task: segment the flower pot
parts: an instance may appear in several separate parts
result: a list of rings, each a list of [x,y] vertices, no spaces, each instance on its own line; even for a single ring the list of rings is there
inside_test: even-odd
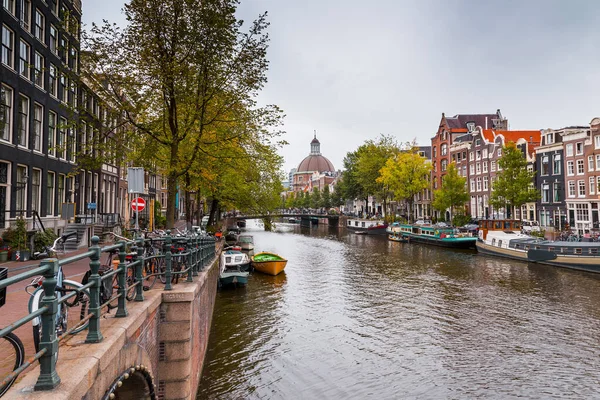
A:
[[[8,260],[8,251],[0,251],[0,263],[5,262]]]
[[[31,256],[31,254],[29,250],[13,250],[11,260],[16,261],[29,261]]]

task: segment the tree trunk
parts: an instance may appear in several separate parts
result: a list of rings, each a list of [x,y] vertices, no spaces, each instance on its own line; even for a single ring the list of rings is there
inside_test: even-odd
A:
[[[219,206],[219,201],[213,198],[211,202],[211,204],[209,212],[209,218],[208,225],[215,225],[216,223],[215,213],[216,213]]]
[[[185,202],[185,213],[186,227],[191,230],[192,223],[193,211],[191,205],[191,195],[189,190],[190,184],[190,178],[189,173],[185,173],[185,190],[184,194]]]
[[[167,181],[167,220],[166,225],[167,229],[174,229],[176,217],[175,213],[177,206],[176,202],[177,186],[177,178],[176,173],[172,172],[168,174]]]

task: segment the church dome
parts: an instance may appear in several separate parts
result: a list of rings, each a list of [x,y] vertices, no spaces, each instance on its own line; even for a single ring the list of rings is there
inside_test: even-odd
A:
[[[321,155],[310,155],[302,160],[297,169],[297,173],[302,172],[312,172],[317,171],[321,173],[324,172],[333,172],[336,170],[330,160],[325,157]]]
[[[334,172],[335,168],[329,159],[321,155],[320,150],[320,143],[316,137],[316,131],[313,139],[310,144],[311,146],[311,153],[305,158],[302,161],[299,165],[296,172],[298,173],[303,172],[311,172],[318,171],[319,173],[328,172]]]

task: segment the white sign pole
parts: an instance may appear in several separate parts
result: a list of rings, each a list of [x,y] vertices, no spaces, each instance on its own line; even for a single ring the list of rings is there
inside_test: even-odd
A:
[[[136,193],[135,201],[136,201],[135,211],[136,213],[135,226],[136,236],[139,229],[139,224],[138,220],[139,210],[139,206],[137,200],[137,199],[139,196],[140,195]]]

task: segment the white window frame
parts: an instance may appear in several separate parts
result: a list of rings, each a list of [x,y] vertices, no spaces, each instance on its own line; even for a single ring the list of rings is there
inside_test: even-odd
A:
[[[589,179],[589,193],[590,195],[594,195],[595,193],[595,187],[596,179],[594,176],[590,176]]]
[[[584,160],[582,159],[578,159],[577,162],[577,175],[583,175],[585,172],[585,167]]]
[[[19,62],[19,69],[18,71],[21,76],[30,81],[31,72],[30,70],[31,60],[30,56],[31,48],[30,44],[26,40],[20,39]]]
[[[43,13],[38,9],[36,7],[34,19],[35,17],[34,24],[34,35],[40,42],[44,43],[45,35],[44,37],[45,31],[45,17]]]
[[[578,190],[577,189],[578,197],[585,197],[586,195],[586,182],[583,180],[578,180],[577,186]]]
[[[56,140],[58,121],[58,117],[56,113],[52,111],[49,111],[48,120],[48,134],[46,142],[47,144],[47,148],[46,153],[51,157],[56,157]]]
[[[16,1],[14,0],[3,0],[3,8],[8,11],[8,12],[14,16],[15,16],[15,11]]]
[[[13,120],[14,90],[10,87],[6,85],[2,84],[0,90],[0,111],[3,115],[2,119],[6,119],[5,123],[4,128],[0,133],[0,139],[7,142],[11,141],[12,134]]]
[[[568,162],[567,160],[567,171],[566,171],[568,176],[574,176],[575,174],[575,165],[573,160],[569,160]]]
[[[42,173],[41,169],[33,168],[32,167],[31,186],[32,199],[31,204],[32,210],[37,211],[41,216],[41,204],[42,182]]]
[[[35,85],[40,88],[44,89],[44,75],[45,61],[44,56],[35,50],[34,57],[34,63],[33,80]]]
[[[18,112],[18,121],[16,143],[19,146],[27,148],[30,130],[29,122],[30,112],[30,99],[26,96],[20,93],[19,97]]]
[[[38,152],[42,151],[43,123],[44,110],[44,106],[34,101],[33,118],[33,150]]]
[[[56,183],[55,176],[56,176],[55,172],[48,171],[47,175],[46,186],[46,202],[47,200],[46,208],[46,216],[53,216],[55,207],[54,208],[55,199]]]
[[[566,156],[573,156],[573,145],[572,143],[568,143],[565,148],[566,152]]]
[[[14,31],[7,26],[3,24],[2,27],[2,63],[14,71],[15,49],[15,36]]]
[[[588,155],[588,172],[594,171],[594,158],[591,154],[589,157]]]
[[[574,198],[576,195],[576,188],[575,181],[568,181],[568,196],[572,198]]]
[[[583,147],[583,142],[577,142],[576,145],[576,155],[582,155],[583,153],[584,145]]]

